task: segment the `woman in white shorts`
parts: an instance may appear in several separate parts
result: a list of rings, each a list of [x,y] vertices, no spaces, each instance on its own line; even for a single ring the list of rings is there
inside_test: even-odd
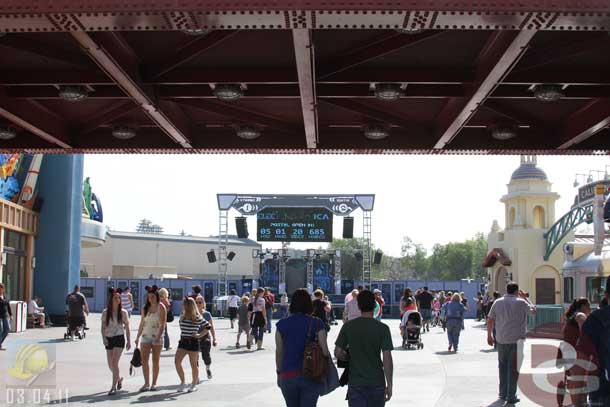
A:
[[[141,355],[143,372],[145,383],[140,389],[140,391],[153,391],[158,390],[156,386],[159,373],[159,366],[162,342],[166,321],[166,311],[165,307],[160,301],[158,290],[156,286],[148,287],[147,301],[142,311],[142,315],[135,343],[137,348],[141,343]],[[152,377],[152,387],[150,384],[150,378],[149,359],[152,352],[152,359],[153,368]]]

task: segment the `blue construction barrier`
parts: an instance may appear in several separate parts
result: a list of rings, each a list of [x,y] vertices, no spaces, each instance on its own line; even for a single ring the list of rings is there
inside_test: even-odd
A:
[[[218,292],[217,281],[201,279],[121,279],[81,278],[81,290],[87,298],[90,309],[94,312],[100,312],[106,307],[109,287],[120,288],[130,287],[135,303],[135,312],[139,312],[146,294],[144,287],[155,285],[169,289],[172,302],[172,311],[176,316],[180,312],[184,296],[190,294],[192,285],[201,285],[207,303],[211,305]],[[472,318],[476,317],[476,308],[473,301],[477,293],[484,288],[485,282],[478,280],[459,280],[453,281],[431,280],[409,280],[405,281],[373,281],[370,289],[380,289],[385,300],[384,317],[389,318],[399,318],[399,304],[405,288],[409,287],[414,291],[423,286],[428,286],[430,290],[437,290],[464,292],[470,306],[466,318]],[[329,295],[335,307],[342,308],[344,296],[361,283],[357,281],[343,280],[341,284],[341,295]],[[228,290],[235,289],[239,296],[251,290],[253,285],[253,280],[228,280]],[[280,302],[280,296],[276,294],[276,302]]]

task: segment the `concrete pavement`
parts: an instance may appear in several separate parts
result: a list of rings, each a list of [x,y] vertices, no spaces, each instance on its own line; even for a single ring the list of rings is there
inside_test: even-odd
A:
[[[121,358],[121,374],[125,377],[123,391],[112,397],[107,397],[111,376],[106,364],[106,358],[99,331],[100,319],[98,313],[88,318],[90,329],[84,341],[68,342],[63,340],[64,328],[38,329],[19,334],[11,334],[7,340],[8,351],[0,352],[0,364],[5,372],[14,362],[14,349],[28,341],[34,341],[56,351],[55,388],[23,391],[5,386],[12,382],[2,381],[0,396],[0,405],[48,404],[61,405],[67,402],[71,405],[94,404],[121,406],[140,404],[156,405],[177,400],[180,406],[204,405],[214,407],[259,405],[283,407],[283,399],[276,385],[273,335],[266,335],[264,351],[248,351],[244,348],[235,349],[235,329],[230,329],[229,320],[214,320],[220,345],[212,350],[213,380],[203,379],[196,393],[177,393],[178,378],[174,366],[174,353],[179,335],[178,322],[171,323],[169,329],[173,349],[162,353],[158,392],[136,392],[143,383],[141,368],[133,378],[127,374],[132,351]],[[399,320],[387,320],[394,339],[394,395],[388,406],[402,406],[409,405],[439,407],[498,407],[504,405],[497,402],[497,355],[485,342],[486,334],[482,323],[466,320],[466,330],[462,331],[460,353],[448,354],[446,336],[440,328],[432,328],[430,333],[423,334],[424,349],[407,351],[400,349],[401,340],[398,329]],[[341,388],[319,399],[318,407],[332,407],[345,405],[346,388]],[[341,326],[333,326],[329,336],[329,343],[333,344]],[[519,406],[527,407],[541,405],[529,401],[520,393],[522,401]],[[140,317],[134,316],[132,320],[132,334],[134,339]],[[187,380],[191,373],[186,359],[184,364]],[[199,372],[202,379],[206,372]]]

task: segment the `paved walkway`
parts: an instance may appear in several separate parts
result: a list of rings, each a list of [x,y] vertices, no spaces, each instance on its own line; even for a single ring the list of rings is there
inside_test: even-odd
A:
[[[159,392],[136,393],[143,382],[141,368],[134,377],[127,376],[131,351],[121,359],[122,374],[125,378],[124,390],[110,399],[107,395],[110,378],[99,331],[99,314],[88,317],[91,329],[84,341],[68,342],[63,340],[64,328],[30,330],[25,334],[11,334],[6,343],[10,350],[0,353],[0,365],[5,373],[8,366],[13,364],[11,346],[15,347],[23,340],[34,340],[56,349],[56,385],[62,392],[42,390],[42,393],[28,392],[22,395],[18,390],[5,389],[5,380],[1,380],[0,405],[25,405],[19,401],[48,403],[45,396],[61,405],[67,395],[70,405],[93,404],[121,406],[146,403],[153,405],[178,399],[181,407],[203,405],[213,407],[244,406],[248,405],[283,406],[283,399],[276,385],[273,336],[266,336],[264,351],[235,350],[235,330],[230,329],[228,320],[215,320],[220,345],[212,351],[213,380],[203,380],[197,393],[176,393],[178,380],[173,364],[174,349],[162,354]],[[431,332],[423,335],[424,349],[417,351],[396,350],[393,354],[395,369],[394,397],[388,405],[392,406],[473,407],[490,407],[503,406],[497,402],[497,354],[485,344],[486,334],[481,323],[466,320],[466,329],[462,334],[459,354],[448,354],[445,336],[440,328],[432,328]],[[318,407],[334,407],[348,404],[344,400],[346,389],[340,388],[333,393],[320,399]],[[398,348],[401,342],[398,330],[398,320],[388,320],[395,344]],[[170,324],[171,346],[176,347],[179,332],[177,321]],[[520,406],[527,407],[540,405],[529,401],[522,394]],[[335,326],[331,329],[329,342],[333,344],[340,327]],[[132,323],[134,339],[139,317],[134,317]],[[186,377],[191,375],[185,359]]]

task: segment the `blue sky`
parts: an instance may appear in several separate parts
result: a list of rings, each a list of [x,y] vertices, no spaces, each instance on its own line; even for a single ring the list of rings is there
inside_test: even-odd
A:
[[[133,231],[139,220],[145,217],[164,227],[166,233],[178,234],[183,228],[187,234],[206,236],[218,234],[218,216],[216,193],[297,193],[301,194],[368,193],[376,194],[375,209],[373,213],[373,243],[388,253],[398,256],[403,236],[408,236],[430,249],[434,244],[467,239],[479,231],[487,234],[494,219],[504,226],[504,209],[499,200],[506,190],[511,174],[520,164],[519,156],[419,155],[86,155],[85,160],[85,176],[90,176],[93,190],[101,198],[107,225],[116,230]],[[610,159],[605,156],[540,156],[538,166],[544,169],[553,185],[553,190],[561,195],[556,207],[557,218],[565,213],[572,204],[576,190],[573,186],[576,172],[588,174],[590,170],[610,170]],[[362,236],[361,212],[355,212],[355,236]],[[250,237],[255,237],[256,219],[248,218]],[[341,237],[342,222],[336,218],[334,236]],[[235,234],[235,225],[230,221],[230,231]],[[308,248],[308,244],[298,244],[298,248]]]

